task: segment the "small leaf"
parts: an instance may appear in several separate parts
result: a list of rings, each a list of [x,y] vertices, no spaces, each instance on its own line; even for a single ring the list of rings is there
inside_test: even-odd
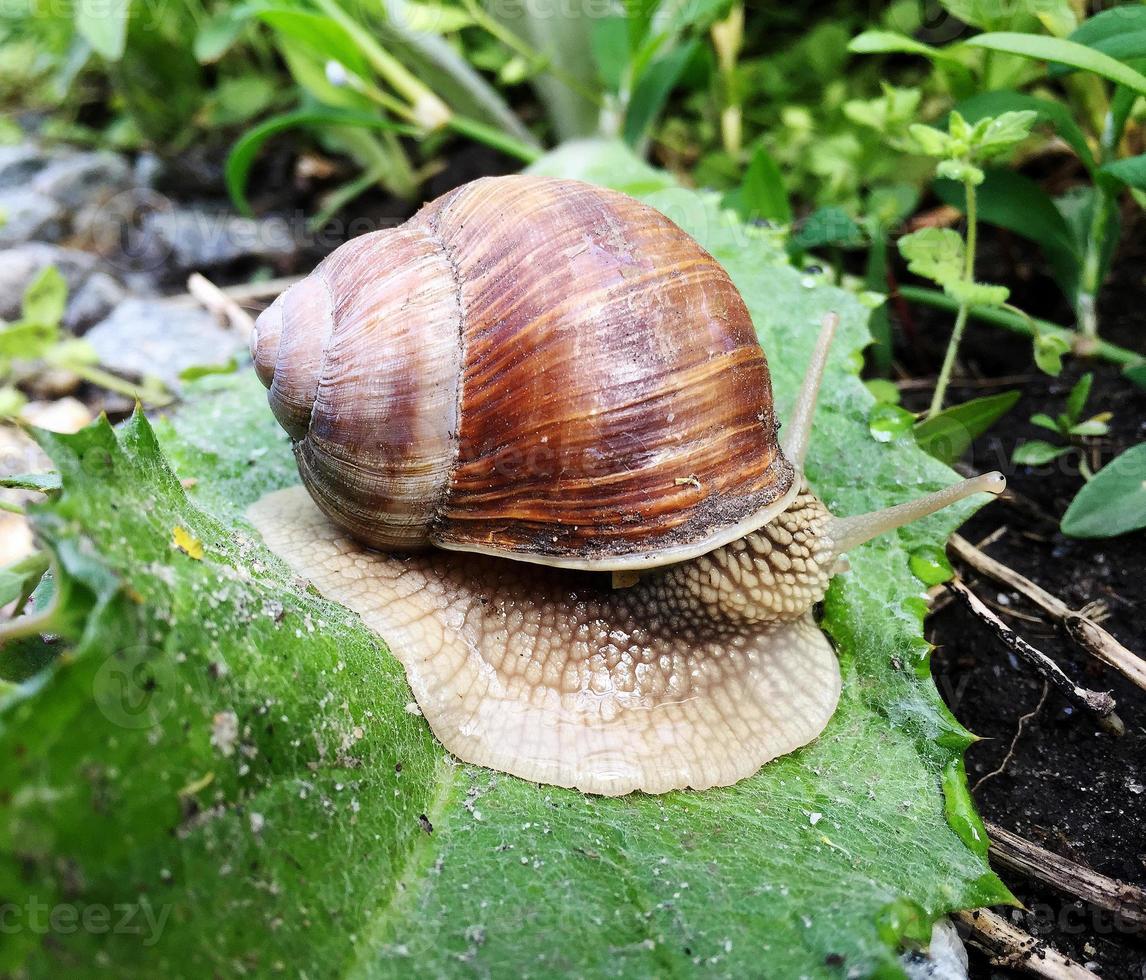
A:
[[[1071,451],[1071,447],[1062,447],[1040,440],[1030,440],[1017,446],[1012,454],[1012,460],[1015,464],[1030,466],[1041,466]]]
[[[904,34],[882,30],[870,30],[859,34],[848,43],[848,50],[853,53],[867,54],[872,53],[908,53],[921,55],[934,60],[951,62],[962,67],[962,63],[952,54],[944,49],[931,46],[918,41]]]
[[[1100,470],[1082,488],[1068,507],[1061,524],[1063,532],[1071,537],[1088,538],[1112,537],[1146,527],[1146,442],[1130,448]]]
[[[985,118],[976,122],[973,151],[976,159],[984,160],[998,155],[1012,148],[1030,135],[1031,129],[1037,118],[1037,112],[1030,110],[1005,111],[995,118]]]
[[[1099,169],[1098,174],[1113,179],[1129,187],[1141,190],[1146,190],[1146,153],[1126,158],[1106,164]]]
[[[914,430],[916,440],[922,449],[941,461],[951,464],[960,459],[975,439],[982,435],[1015,405],[1021,396],[1019,391],[1011,391],[975,399],[946,409],[916,424]]]
[[[27,323],[53,327],[58,326],[63,317],[67,302],[67,282],[55,266],[48,265],[25,290],[22,303],[22,320]]]
[[[1086,403],[1089,398],[1093,383],[1094,377],[1090,371],[1082,375],[1072,388],[1066,400],[1065,407],[1067,417],[1072,423],[1078,420],[1081,416]]]
[[[1139,387],[1146,388],[1146,363],[1140,363],[1129,365],[1123,369],[1123,376]]]
[[[179,373],[179,380],[186,382],[197,380],[206,376],[232,374],[238,370],[238,361],[235,357],[224,363],[212,365],[194,365],[185,369]]]
[[[1109,431],[1109,427],[1106,422],[1097,418],[1092,418],[1071,426],[1068,431],[1072,435],[1084,437],[1097,437],[1106,435]]]
[[[883,403],[897,405],[901,399],[901,393],[894,383],[884,378],[874,378],[865,381],[864,385],[877,401]]]
[[[948,155],[951,145],[951,139],[948,134],[934,127],[916,123],[909,126],[909,133],[914,143],[915,150],[923,155],[935,157],[944,157]]]
[[[842,248],[856,248],[866,245],[868,240],[863,230],[856,221],[841,208],[832,204],[817,209],[797,224],[788,242],[788,251],[793,254],[828,246],[834,246]]]
[[[199,561],[204,558],[204,549],[201,541],[182,526],[175,526],[172,532],[172,542],[175,547],[194,560]]]
[[[986,176],[983,170],[977,166],[966,161],[958,159],[954,160],[942,160],[937,167],[937,173],[939,177],[963,183],[968,183],[974,186],[982,184]]]
[[[911,272],[929,279],[943,286],[963,276],[965,257],[965,244],[961,235],[953,229],[943,228],[924,228],[901,237],[898,241],[898,247]]]
[[[241,6],[227,8],[209,18],[198,31],[195,37],[192,50],[200,64],[216,63],[234,45],[246,24],[248,13],[247,9]]]
[[[110,61],[117,61],[124,55],[131,0],[108,0],[101,3],[89,2],[76,3],[74,7],[74,24],[79,35],[90,44],[95,52]]]
[[[624,122],[623,133],[625,141],[629,146],[636,146],[645,136],[664,106],[670,93],[698,49],[698,42],[694,40],[681,45],[655,61],[642,73],[634,88]]]
[[[1033,357],[1038,368],[1050,376],[1058,377],[1062,370],[1062,358],[1070,349],[1069,343],[1061,335],[1045,333],[1038,333],[1034,339],[1033,344]]]
[[[1033,424],[1057,433],[1059,432],[1059,427],[1055,420],[1045,413],[1035,413],[1030,417],[1029,421]]]
[[[1060,102],[1033,96],[1013,90],[998,90],[978,94],[958,103],[956,107],[968,120],[976,122],[987,116],[996,116],[1003,112],[1024,109],[1035,112],[1040,119],[1050,123],[1058,135],[1072,148],[1089,171],[1094,171],[1096,164],[1086,137],[1068,108]]]
[[[792,215],[782,175],[777,163],[761,143],[755,150],[740,187],[726,194],[723,201],[724,206],[732,208],[745,220],[764,219],[785,224],[791,221]]]

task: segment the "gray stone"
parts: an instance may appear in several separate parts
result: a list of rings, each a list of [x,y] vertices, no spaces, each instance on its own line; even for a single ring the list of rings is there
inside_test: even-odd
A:
[[[107,317],[117,305],[127,298],[127,290],[114,278],[104,271],[95,271],[70,298],[63,320],[63,326],[72,333],[80,335],[94,324]]]
[[[40,171],[47,165],[50,159],[41,149],[32,144],[25,143],[0,147],[0,190],[18,189],[24,187]]]
[[[147,376],[157,377],[170,386],[178,387],[180,373],[188,367],[223,364],[247,348],[246,339],[233,330],[222,327],[212,315],[195,305],[167,300],[127,299],[118,306],[110,316],[88,331],[85,338],[97,351],[102,365],[115,372],[140,378]]]
[[[3,220],[0,224],[0,249],[34,240],[55,241],[63,236],[65,212],[63,207],[53,198],[28,189],[16,189],[0,192],[0,216]]]
[[[11,320],[19,317],[22,298],[26,288],[48,265],[54,265],[64,277],[69,287],[69,294],[75,294],[98,268],[98,259],[89,253],[39,242],[33,242],[0,251],[0,318]]]
[[[131,170],[124,158],[111,152],[100,151],[75,154],[56,159],[36,175],[32,182],[32,189],[53,198],[69,210],[74,210],[93,200],[109,197],[128,188],[131,183]]]
[[[271,260],[287,258],[295,254],[298,246],[285,219],[253,219],[235,216],[226,212],[182,208],[155,212],[146,217],[144,227],[154,249],[168,256],[170,261],[183,270],[197,270],[226,264],[242,258],[253,257]]]

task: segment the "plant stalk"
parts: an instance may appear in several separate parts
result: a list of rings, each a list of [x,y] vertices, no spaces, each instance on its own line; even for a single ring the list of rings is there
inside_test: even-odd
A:
[[[933,417],[942,410],[943,403],[969,313],[969,304],[961,302],[928,412],[927,418]],[[977,204],[975,186],[970,180],[964,181],[966,202],[966,214],[967,228],[963,276],[965,283],[971,283],[974,279],[975,254],[977,245]]]
[[[1146,362],[1146,358],[1135,352],[1100,339],[1091,342],[1076,332],[1046,320],[1019,315],[998,307],[974,306],[969,308],[969,317],[1033,338],[1041,334],[1057,335],[1066,341],[1074,351],[1085,349],[1089,355],[1122,366],[1135,366]],[[941,291],[912,285],[900,285],[897,292],[903,299],[942,310],[955,311],[960,304]]]

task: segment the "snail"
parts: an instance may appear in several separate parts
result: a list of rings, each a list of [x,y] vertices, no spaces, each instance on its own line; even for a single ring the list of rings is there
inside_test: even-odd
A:
[[[767,362],[740,294],[718,262],[667,217],[625,195],[574,181],[523,175],[476,180],[428,204],[406,224],[345,243],[259,316],[251,341],[253,361],[275,415],[292,440],[303,487],[269,493],[247,512],[266,544],[323,594],[359,613],[402,662],[418,706],[442,744],[458,758],[532,780],[607,795],[729,785],[815,738],[828,725],[842,682],[836,655],[811,613],[851,547],[974,493],[1002,491],[1003,476],[991,473],[875,514],[836,518],[808,488],[801,471],[835,318],[827,316],[793,414],[780,440]]]

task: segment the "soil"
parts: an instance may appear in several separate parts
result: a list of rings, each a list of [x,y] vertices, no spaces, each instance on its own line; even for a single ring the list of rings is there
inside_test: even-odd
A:
[[[1127,731],[1119,738],[1103,732],[1093,718],[1052,689],[1043,700],[1043,680],[1017,660],[960,601],[944,603],[928,620],[928,638],[934,644],[933,673],[941,694],[960,721],[983,739],[966,753],[969,782],[983,818],[1110,877],[1146,886],[1146,693],[1080,649],[1023,598],[963,568],[968,585],[1009,624],[1087,688],[1112,691]],[[1074,458],[1037,469],[1008,463],[1017,442],[1050,435],[1028,423],[1033,412],[1059,413],[1070,387],[1085,370],[1095,373],[1089,411],[1113,411],[1110,434],[1091,449],[1099,466],[1146,437],[1146,392],[1132,385],[1110,364],[1069,360],[1060,379],[1033,371],[1029,340],[974,322],[964,340],[962,380],[950,390],[949,404],[1005,389],[1023,392],[1016,408],[978,441],[966,460],[975,471],[1002,468],[1011,486],[1029,505],[1017,506],[1000,501],[982,509],[960,532],[974,544],[1002,527],[1006,532],[984,550],[1076,608],[1101,600],[1110,616],[1102,625],[1130,649],[1146,655],[1146,534],[1141,532],[1107,540],[1071,540],[1058,531],[1058,520],[1082,483]],[[1004,869],[999,872],[1026,910],[1000,910],[1021,926],[1109,980],[1146,980],[1146,928],[1130,926],[1111,912],[1085,904]],[[1028,245],[988,233],[982,262],[993,280],[1015,284],[1013,301],[1032,314],[1068,324],[1072,319],[1052,282],[1042,275]],[[1100,331],[1107,340],[1146,354],[1146,314],[1143,310],[1142,242],[1122,253],[1100,300]],[[951,316],[914,307],[916,345],[897,352],[916,377],[934,377],[951,324]],[[972,950],[972,978],[1020,976]],[[925,408],[930,387],[904,395],[908,408]],[[1016,376],[1022,380],[1000,386],[995,380]],[[1020,718],[1031,714],[1018,737]]]

